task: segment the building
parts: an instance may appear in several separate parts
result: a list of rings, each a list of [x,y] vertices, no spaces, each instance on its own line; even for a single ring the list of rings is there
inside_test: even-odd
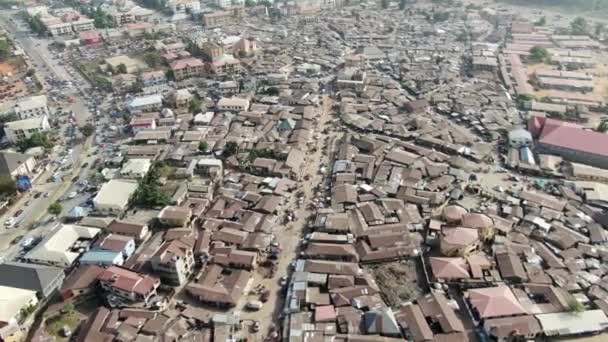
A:
[[[111,215],[119,215],[127,209],[130,199],[135,192],[138,186],[137,182],[129,180],[121,180],[113,179],[103,185],[93,200],[95,210],[101,213]]]
[[[159,213],[157,218],[160,224],[171,227],[184,227],[190,220],[192,216],[192,212],[190,208],[185,207],[171,206],[166,206]]]
[[[104,272],[104,268],[94,265],[82,265],[77,268],[66,278],[60,291],[61,297],[64,301],[90,297],[96,295],[96,287],[99,275]]]
[[[222,161],[218,159],[207,158],[203,158],[195,161],[194,173],[204,177],[214,178],[217,176],[223,176],[223,165]]]
[[[140,179],[146,176],[146,175],[152,166],[152,163],[150,159],[128,159],[126,163],[125,163],[120,171],[120,177],[128,179]]]
[[[225,53],[223,46],[217,43],[213,42],[204,42],[201,48],[201,51],[203,55],[206,62],[213,62],[220,59]]]
[[[109,266],[104,272],[99,275],[99,282],[102,289],[112,295],[129,303],[139,303],[150,304],[150,299],[156,295],[156,291],[160,284],[160,280],[151,276],[137,273],[128,269],[115,266]]]
[[[127,104],[127,107],[130,113],[135,114],[143,112],[159,111],[162,107],[162,95],[158,94],[154,94],[150,95],[142,96],[131,99]]]
[[[51,18],[55,20],[50,20],[45,22],[43,19],[43,21],[49,33],[54,37],[73,34],[73,32],[71,23],[67,22],[61,22],[59,19],[55,18]]]
[[[608,318],[602,310],[598,309],[596,310],[588,310],[575,314],[568,312],[550,313],[534,315],[540,324],[542,332],[549,338],[571,337],[589,334],[596,334],[601,332],[605,332],[608,325]]]
[[[21,140],[30,138],[34,133],[38,133],[45,132],[49,131],[51,127],[48,120],[48,116],[41,116],[39,117],[34,117],[27,119],[9,122],[4,125],[4,130],[8,141],[14,144]]]
[[[229,111],[238,112],[245,111],[249,109],[250,102],[246,99],[233,97],[234,98],[223,98],[218,101],[217,106],[218,110],[225,111]]]
[[[136,246],[134,238],[127,236],[115,234],[110,233],[98,239],[95,244],[94,249],[101,250],[106,250],[120,252],[123,254],[124,260],[127,260],[135,251]]]
[[[95,30],[92,30],[88,31],[84,31],[79,34],[79,39],[82,44],[87,45],[91,45],[100,44],[102,41],[101,33],[99,31]]]
[[[188,279],[192,274],[194,266],[193,246],[180,240],[166,241],[153,256],[150,260],[152,268],[161,278],[165,282],[172,285],[180,286],[186,283]]]
[[[129,126],[131,129],[131,131],[135,134],[139,133],[139,131],[144,130],[153,130],[157,127],[155,118],[147,117],[136,117],[131,120]]]
[[[203,15],[203,25],[208,28],[213,28],[225,26],[237,23],[244,14],[244,7],[236,6],[222,11],[217,11],[209,13]]]
[[[18,332],[21,324],[29,314],[26,313],[30,312],[30,308],[36,307],[38,303],[38,299],[36,295],[36,291],[12,287],[0,286],[0,340],[5,341],[12,341],[11,336]]]
[[[166,73],[160,69],[156,71],[151,71],[142,73],[139,77],[141,81],[144,88],[158,86],[166,85],[167,83]]]
[[[47,298],[52,295],[54,291],[60,288],[65,277],[63,269],[57,267],[17,262],[5,262],[0,265],[0,274],[3,274],[0,278],[0,286],[12,287],[34,291],[39,299]]]
[[[82,32],[94,30],[95,28],[93,19],[85,18],[86,17],[81,17],[76,20],[71,22],[72,27],[73,31],[77,33]]]
[[[509,146],[517,148],[524,147],[528,147],[532,145],[532,141],[533,141],[531,133],[525,129],[521,128],[517,128],[509,132],[508,136],[509,142]]]
[[[188,108],[189,105],[194,98],[194,95],[187,89],[179,89],[172,91],[169,95],[168,101],[173,107],[177,109],[184,108]]]
[[[526,314],[526,311],[522,305],[515,296],[512,291],[508,286],[503,285],[501,286],[476,289],[472,289],[466,292],[465,296],[470,304],[474,314],[481,319],[493,318],[520,315]]]
[[[9,176],[13,178],[20,175],[29,176],[27,177],[33,178],[36,173],[36,169],[37,163],[35,158],[31,155],[24,154],[20,153],[8,152],[0,152],[0,176]]]
[[[133,239],[138,242],[144,241],[148,237],[149,233],[149,229],[147,225],[126,222],[122,221],[115,220],[104,229],[108,232],[117,235],[129,237]]]
[[[59,225],[29,252],[22,258],[28,262],[60,267],[67,268],[71,267],[76,261],[82,253],[90,249],[93,241],[101,231],[101,229],[89,227],[73,225]]]
[[[569,161],[606,169],[608,168],[608,135],[606,134],[584,129],[575,124],[553,119],[538,117],[532,117],[528,123],[528,129],[532,132],[539,132],[537,136],[538,140],[537,147],[538,152],[560,156]]]
[[[105,64],[101,66],[102,70],[105,71],[116,72],[122,64],[123,65],[127,73],[136,73],[139,69],[139,65],[137,61],[125,55],[121,55],[108,58],[104,60]]]
[[[102,250],[94,249],[83,254],[79,260],[80,265],[86,265],[109,266],[116,265],[121,266],[125,262],[124,258],[123,253],[109,250]]]
[[[116,26],[122,26],[129,23],[142,22],[147,22],[154,13],[154,11],[149,9],[138,6],[135,6],[127,10],[116,10],[111,12],[110,15],[112,17],[113,21]]]
[[[50,115],[47,102],[47,97],[44,95],[40,95],[36,96],[33,96],[17,101],[14,108],[15,114],[21,119],[27,119],[33,117],[44,116],[48,116]]]
[[[242,295],[247,292],[248,284],[251,277],[251,273],[244,270],[237,270],[225,269],[218,265],[213,264],[204,269],[202,274],[198,281],[190,283],[186,287],[186,291],[201,302],[219,307],[231,307],[235,306]]]
[[[197,0],[169,0],[166,5],[174,14],[185,13],[189,12],[190,13],[196,13],[200,11],[200,2]]]
[[[187,59],[183,59],[172,62],[170,65],[174,77],[177,81],[193,77],[198,77],[203,75],[205,70],[205,65],[200,59],[196,58],[189,58]]]

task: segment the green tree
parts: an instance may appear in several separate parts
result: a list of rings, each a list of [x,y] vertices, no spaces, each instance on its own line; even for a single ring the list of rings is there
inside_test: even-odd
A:
[[[0,60],[4,60],[11,56],[12,49],[10,44],[7,38],[2,39],[1,37],[0,40]]]
[[[545,26],[546,24],[546,18],[547,17],[543,16],[541,18],[537,20],[534,24],[536,26]]]
[[[605,133],[608,132],[608,121],[604,121],[600,123],[596,129],[597,132]]]
[[[117,67],[117,72],[123,74],[127,74],[127,69],[126,65],[121,63]]]
[[[594,32],[596,36],[597,36],[601,35],[604,30],[605,30],[606,26],[604,23],[596,23],[594,27]]]
[[[245,2],[245,6],[248,7],[252,7],[256,5],[256,2],[252,0],[246,0]]]
[[[381,5],[382,9],[388,9],[390,2],[389,0],[381,0]]]
[[[0,176],[0,194],[3,197],[7,196],[11,196],[15,193],[17,189],[15,180],[10,176]]]
[[[432,17],[432,21],[436,23],[438,22],[442,22],[448,20],[450,16],[450,14],[449,12],[437,11],[433,13]]]
[[[42,35],[46,30],[46,26],[42,23],[41,18],[41,14],[37,14],[37,15],[29,17],[27,21],[29,26],[30,26],[31,31],[40,35]]]
[[[543,47],[539,46],[535,46],[530,49],[530,54],[528,57],[529,60],[534,63],[540,63],[548,61],[549,57],[549,53],[547,49]]]
[[[95,131],[95,127],[90,123],[88,123],[81,127],[80,128],[81,133],[86,137],[88,137],[92,135]]]
[[[222,157],[227,158],[237,153],[238,151],[238,145],[237,143],[233,141],[230,141],[226,143],[223,150]]]
[[[567,311],[575,315],[578,315],[584,311],[585,311],[585,308],[583,304],[576,299],[573,299],[569,301]]]
[[[160,164],[155,164],[149,171],[145,177],[139,181],[138,187],[134,195],[133,200],[134,204],[144,207],[157,207],[166,205],[170,203],[170,199],[168,195],[162,192],[159,186],[158,180],[161,175],[159,168],[163,166]]]
[[[63,209],[62,205],[58,202],[54,202],[49,206],[47,210],[49,214],[56,216],[59,216],[63,210]]]
[[[175,79],[173,71],[170,69],[168,69],[165,74],[167,79],[169,80],[173,80]]]
[[[201,143],[200,141],[198,148],[199,152],[204,153],[206,153],[209,147],[207,142],[203,141]]]
[[[144,53],[143,59],[146,64],[152,68],[156,68],[162,65],[162,59],[157,53],[153,52],[149,52],[145,54]]]
[[[587,21],[582,17],[576,17],[570,24],[571,33],[574,35],[587,35],[589,32],[589,25]]]
[[[1,115],[0,118],[0,124],[7,123],[5,122],[10,122],[19,120],[19,118],[16,113],[11,112],[11,113]]]
[[[201,111],[201,102],[198,98],[194,97],[190,102],[189,107],[189,112],[192,113],[197,113]]]
[[[406,0],[400,0],[399,4],[399,8],[400,10],[404,10],[407,6],[408,1]]]
[[[270,96],[278,96],[280,93],[279,89],[275,87],[269,87],[265,89],[264,93]]]
[[[17,146],[21,152],[25,152],[28,149],[34,147],[42,147],[47,150],[53,147],[53,143],[49,139],[46,133],[39,132],[35,132],[28,138],[22,139],[17,142]]]

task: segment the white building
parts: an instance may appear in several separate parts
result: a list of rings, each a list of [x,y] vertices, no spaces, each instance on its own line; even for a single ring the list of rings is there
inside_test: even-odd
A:
[[[119,180],[113,179],[103,185],[96,196],[93,200],[95,210],[104,214],[119,215],[127,209],[130,200],[137,189],[138,185],[136,181],[130,180]]]
[[[14,110],[20,119],[25,119],[44,115],[49,116],[49,112],[48,108],[47,97],[44,95],[40,95],[36,96],[33,96],[17,101]]]
[[[84,18],[79,18],[78,20],[71,22],[72,27],[74,32],[78,33],[79,32],[89,31],[95,29],[94,23],[94,19]]]
[[[533,140],[532,136],[530,132],[523,128],[517,128],[512,130],[508,133],[509,145],[516,148],[521,147],[531,146]]]
[[[52,266],[67,268],[72,266],[82,253],[86,252],[91,246],[93,241],[100,233],[102,229],[73,225],[60,225],[49,234],[32,250],[25,255],[24,259],[29,262]]]
[[[131,99],[127,105],[128,108],[131,113],[138,113],[152,111],[159,111],[162,107],[162,95],[158,94],[151,95],[143,96]]]
[[[22,310],[27,308],[34,307],[39,303],[36,295],[36,291],[5,286],[0,286],[0,339],[7,341],[12,341],[11,336],[20,331],[19,322],[26,317],[22,317],[23,313]]]
[[[250,102],[246,99],[238,98],[234,97],[232,98],[223,98],[219,100],[217,106],[219,110],[226,111],[232,111],[236,112],[245,111],[249,109]]]
[[[40,116],[27,119],[10,122],[5,124],[4,129],[6,136],[8,141],[12,143],[16,143],[20,140],[29,138],[33,134],[39,132],[45,132],[50,130],[50,125],[47,116]]]
[[[72,24],[68,22],[56,22],[58,23],[49,24],[47,25],[47,29],[51,35],[55,37],[58,36],[64,35],[68,35],[73,33],[72,26]]]
[[[215,0],[215,5],[221,8],[227,8],[232,6],[232,0]]]
[[[171,9],[174,14],[190,12],[188,13],[194,13],[199,12],[201,8],[199,0],[169,0],[167,3],[167,7]]]
[[[123,166],[120,172],[121,178],[135,179],[139,179],[143,178],[147,174],[151,167],[152,163],[150,159],[129,159]]]

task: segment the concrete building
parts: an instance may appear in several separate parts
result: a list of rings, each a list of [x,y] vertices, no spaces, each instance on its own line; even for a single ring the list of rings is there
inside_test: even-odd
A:
[[[74,21],[71,22],[72,27],[73,31],[77,33],[87,31],[93,30],[95,28],[93,19],[85,18],[79,18],[78,20]]]
[[[126,209],[132,196],[135,192],[138,186],[137,182],[129,180],[117,180],[113,179],[103,185],[93,200],[95,210],[98,212],[109,215],[119,215]]]
[[[123,166],[120,172],[121,177],[129,179],[140,179],[146,176],[152,165],[151,159],[129,159]]]
[[[4,286],[0,286],[0,340],[5,341],[11,341],[13,336],[19,331],[21,323],[28,316],[24,313],[29,309],[35,307],[38,303],[36,292],[31,290]]]
[[[197,58],[189,58],[187,59],[177,60],[170,64],[170,67],[173,73],[175,80],[181,80],[186,79],[192,77],[198,77],[203,75],[204,71],[205,64],[201,60]]]
[[[44,95],[40,95],[36,96],[32,96],[18,101],[17,102],[14,109],[15,113],[21,119],[27,119],[33,117],[44,116],[48,116],[50,115],[47,103],[47,97]]]
[[[140,303],[149,304],[150,299],[156,295],[156,291],[160,284],[159,279],[151,276],[137,273],[128,269],[115,266],[110,266],[99,276],[99,280],[101,288],[108,293],[121,299],[129,303]]]
[[[0,274],[3,274],[0,278],[0,286],[12,287],[35,291],[38,299],[43,299],[48,297],[61,287],[65,276],[64,272],[62,268],[33,264],[17,262],[5,262],[0,265]]]
[[[47,132],[51,129],[47,116],[40,116],[27,119],[10,122],[5,124],[4,129],[6,136],[8,141],[14,144],[23,139],[28,139],[35,133]]]
[[[194,263],[194,259],[192,246],[179,240],[172,240],[164,243],[160,248],[153,256],[150,261],[153,270],[158,273],[163,281],[173,285],[183,285],[192,274]]]
[[[244,7],[240,6],[235,6],[223,11],[218,11],[210,13],[203,15],[203,23],[205,27],[212,28],[226,26],[238,22],[245,12]]]
[[[31,155],[9,152],[0,152],[0,176],[10,176],[12,179],[19,175],[23,175],[27,176],[31,178],[35,175],[37,163],[35,158]]]
[[[162,107],[162,95],[158,94],[149,95],[137,97],[130,100],[127,105],[129,112],[134,114],[137,113],[155,111],[159,111]]]
[[[218,101],[217,108],[223,111],[232,111],[236,112],[245,111],[249,109],[250,102],[246,99],[238,98],[235,97],[231,98],[223,98]]]
[[[508,136],[509,142],[509,146],[518,148],[525,146],[531,146],[533,141],[531,133],[525,129],[521,128],[517,128],[509,132]]]

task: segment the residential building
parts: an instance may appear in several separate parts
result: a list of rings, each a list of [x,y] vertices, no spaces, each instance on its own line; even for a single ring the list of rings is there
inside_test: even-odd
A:
[[[157,127],[155,118],[147,117],[133,117],[130,122],[129,126],[134,134],[136,134],[143,130],[153,130]]]
[[[60,288],[65,277],[64,272],[62,268],[33,264],[17,262],[5,262],[0,265],[0,274],[3,274],[0,278],[0,286],[13,287],[35,291],[39,299],[43,299],[52,295],[54,291]]]
[[[120,56],[115,56],[107,58],[103,61],[106,63],[101,66],[99,66],[105,71],[116,72],[122,64],[124,68],[128,74],[137,72],[139,69],[139,63],[135,60],[125,55],[118,55]]]
[[[186,59],[178,60],[170,64],[170,67],[173,73],[174,78],[178,81],[192,77],[198,77],[203,75],[204,71],[205,64],[201,60],[197,58],[190,58]]]
[[[135,114],[143,112],[159,111],[162,107],[162,95],[158,94],[154,94],[150,95],[140,96],[132,99],[127,103],[127,107],[130,113]]]
[[[33,117],[44,116],[48,116],[50,115],[47,103],[47,97],[44,95],[39,95],[37,96],[33,96],[17,101],[14,110],[20,119],[27,119]]]
[[[67,22],[62,22],[58,19],[54,18],[52,18],[56,20],[44,23],[48,31],[52,36],[56,37],[58,36],[69,35],[73,33],[72,27],[71,23]]]
[[[174,108],[179,109],[186,109],[194,98],[194,95],[187,89],[177,89],[170,93],[168,101]]]
[[[119,215],[127,209],[130,199],[135,192],[138,186],[137,182],[130,180],[121,180],[113,179],[102,185],[100,190],[93,200],[95,210],[98,212],[109,215]]]
[[[166,206],[159,213],[157,218],[159,222],[163,225],[171,227],[184,227],[190,220],[192,216],[192,212],[189,208],[185,207],[171,206]]]
[[[183,13],[196,13],[200,11],[200,1],[196,0],[170,0],[167,2],[167,6],[174,14]]]
[[[41,116],[39,117],[34,117],[27,119],[9,122],[4,125],[4,130],[8,141],[14,144],[21,140],[30,138],[32,134],[36,133],[40,133],[49,131],[51,127],[48,120],[48,116]]]
[[[82,255],[79,260],[80,265],[88,265],[107,266],[116,265],[121,266],[125,262],[124,258],[123,253],[109,250],[101,250],[95,249],[87,252]]]
[[[202,46],[201,51],[203,55],[206,62],[213,62],[219,60],[225,53],[223,46],[217,43],[213,42],[205,42]]]
[[[202,274],[198,281],[190,283],[186,287],[186,291],[195,298],[204,303],[221,307],[232,307],[236,305],[239,299],[247,290],[248,284],[251,278],[251,273],[244,270],[237,270],[225,269],[218,265],[213,264],[203,269]]]
[[[194,173],[204,177],[214,178],[218,176],[223,176],[223,165],[221,160],[217,159],[203,158],[195,161]]]
[[[13,335],[19,331],[21,323],[26,319],[27,313],[31,312],[29,309],[37,306],[38,302],[36,291],[12,287],[0,286],[0,340],[5,341],[11,341]]]
[[[33,178],[36,173],[37,162],[34,156],[20,153],[8,152],[0,152],[0,175],[5,176],[9,176],[13,178],[20,175],[27,176]]]
[[[203,23],[205,27],[212,28],[225,26],[233,24],[239,21],[244,14],[244,7],[240,6],[235,6],[228,9],[221,11],[217,11],[209,13],[203,15]]]
[[[233,97],[234,98],[222,98],[218,101],[217,106],[218,110],[225,111],[229,111],[238,112],[245,111],[249,109],[250,102],[246,99]]]
[[[84,252],[90,249],[93,241],[101,231],[101,229],[89,227],[73,225],[59,225],[54,229],[47,236],[22,258],[29,262],[59,267],[68,268],[72,266],[80,256]]]
[[[253,55],[258,49],[257,42],[256,38],[251,37],[246,38],[241,38],[238,42],[233,45],[232,50],[235,55],[240,57]]]
[[[94,249],[103,250],[108,250],[112,251],[121,252],[126,261],[135,251],[136,246],[135,241],[133,237],[123,235],[115,234],[110,233],[110,234],[105,235],[98,239],[95,244]]]
[[[104,270],[104,268],[94,265],[82,265],[77,268],[66,278],[60,291],[61,296],[63,300],[72,300],[88,298],[94,296],[96,293],[96,286],[98,282],[98,278]]]
[[[86,31],[90,31],[95,29],[94,22],[94,21],[95,20],[87,18],[81,17],[79,19],[71,22],[72,27],[73,31],[77,33]]]
[[[194,263],[193,246],[178,239],[165,242],[153,256],[150,260],[151,265],[153,270],[158,273],[162,280],[169,284],[179,286],[185,284],[192,274]]]
[[[99,275],[99,280],[101,288],[105,291],[129,303],[139,303],[150,304],[150,299],[156,295],[156,291],[160,284],[160,280],[149,275],[142,274],[123,268],[115,266],[109,266],[104,272]]]
[[[151,71],[142,73],[139,77],[142,83],[144,88],[149,87],[164,85],[168,84],[167,83],[166,73],[165,72],[161,70],[156,70],[158,71]]]
[[[145,225],[116,220],[112,221],[105,229],[107,232],[118,235],[130,237],[131,238],[138,242],[144,241],[148,237],[149,233],[149,229],[147,225]]]
[[[141,159],[136,158],[132,159],[128,159],[126,163],[125,163],[120,171],[120,177],[128,179],[140,179],[146,176],[146,175],[152,166],[152,161],[149,159]]]

